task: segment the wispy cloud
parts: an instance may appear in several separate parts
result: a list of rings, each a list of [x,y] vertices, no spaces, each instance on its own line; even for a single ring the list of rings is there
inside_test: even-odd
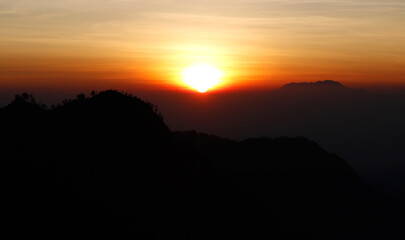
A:
[[[11,55],[37,55],[40,48],[42,55],[75,55],[79,58],[92,53],[125,57],[157,59],[173,64],[180,57],[193,59],[193,55],[203,54],[212,55],[238,63],[254,63],[262,68],[275,68],[274,64],[283,65],[301,65],[310,55],[312,64],[305,63],[306,68],[314,68],[324,65],[333,58],[341,64],[347,63],[347,67],[355,61],[378,68],[374,62],[384,59],[388,62],[394,62],[405,68],[401,61],[405,60],[405,2],[401,0],[225,0],[150,0],[146,1],[134,0],[1,0],[0,5],[0,59],[5,59]]]

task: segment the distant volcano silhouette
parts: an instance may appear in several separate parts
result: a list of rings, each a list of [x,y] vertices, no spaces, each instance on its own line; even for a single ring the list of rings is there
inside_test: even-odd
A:
[[[285,85],[280,88],[281,89],[303,88],[327,88],[342,89],[346,89],[346,87],[339,82],[331,80],[323,80],[325,81],[309,82],[298,82],[300,83],[293,82]]]

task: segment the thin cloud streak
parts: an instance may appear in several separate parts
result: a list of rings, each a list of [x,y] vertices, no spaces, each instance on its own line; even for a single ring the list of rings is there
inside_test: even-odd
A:
[[[161,72],[160,76],[149,76],[152,78],[173,78],[175,72],[192,61],[212,61],[216,64],[221,64],[240,78],[261,78],[262,80],[278,78],[291,79],[304,75],[321,76],[328,78],[342,74],[339,70],[356,75],[369,68],[370,73],[355,81],[372,81],[377,72],[389,71],[399,79],[405,74],[405,45],[405,3],[401,1],[369,1],[362,0],[352,1],[334,0],[314,1],[280,0],[276,1],[226,0],[191,1],[167,0],[134,1],[126,0],[69,0],[65,1],[27,0],[3,0],[0,4],[0,63],[5,63],[10,56],[19,56],[25,60],[34,59],[39,56],[44,57],[66,59],[65,65],[73,64],[68,58],[86,59],[86,56],[97,56],[101,59],[117,62],[121,65],[137,63],[133,68],[137,71],[141,69],[151,72]],[[147,64],[142,65],[142,59],[149,59]],[[20,69],[29,67],[21,64]],[[89,63],[89,69],[95,64]]]

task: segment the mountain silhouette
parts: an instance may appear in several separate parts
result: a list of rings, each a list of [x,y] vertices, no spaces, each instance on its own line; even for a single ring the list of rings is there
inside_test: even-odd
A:
[[[293,82],[285,85],[280,88],[280,89],[284,89],[303,88],[318,88],[341,89],[345,89],[346,87],[342,84],[339,82],[331,80],[323,80],[325,81],[309,82],[298,82],[300,83]]]
[[[343,159],[322,149],[318,144],[303,137],[291,138],[254,138],[241,141],[235,141],[193,131],[181,132],[170,131],[155,106],[128,94],[109,90],[87,97],[81,93],[74,99],[49,109],[36,103],[33,97],[19,94],[13,102],[0,110],[0,122],[4,128],[0,144],[0,155],[7,184],[5,190],[7,228],[17,236],[23,237],[39,235],[46,238],[82,236],[91,237],[124,237],[129,236],[142,239],[309,239],[356,239],[363,237],[370,239],[399,239],[404,236],[401,228],[403,212],[394,202],[372,188],[361,179]]]
[[[346,97],[351,98],[355,96],[358,97],[364,96],[367,93],[361,89],[354,89],[348,88],[338,81],[328,80],[323,81],[311,82],[294,82],[286,84],[279,88],[274,91],[274,95],[282,98],[288,96],[294,95],[295,98],[307,98],[311,99],[318,98],[327,98],[324,100],[329,100],[332,98],[339,98],[343,96]]]

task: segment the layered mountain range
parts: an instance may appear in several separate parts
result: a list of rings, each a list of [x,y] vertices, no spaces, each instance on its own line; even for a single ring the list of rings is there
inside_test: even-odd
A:
[[[6,184],[4,192],[6,210],[7,228],[20,237],[39,235],[45,238],[85,236],[90,237],[120,237],[129,236],[144,239],[255,239],[273,238],[280,239],[359,239],[403,239],[403,209],[392,200],[363,181],[342,158],[323,149],[316,143],[303,137],[251,138],[240,141],[231,140],[192,131],[171,131],[154,105],[131,95],[109,90],[88,97],[81,95],[49,110],[37,103],[29,94],[17,95],[13,102],[0,110],[0,122],[3,127],[0,152]]]

